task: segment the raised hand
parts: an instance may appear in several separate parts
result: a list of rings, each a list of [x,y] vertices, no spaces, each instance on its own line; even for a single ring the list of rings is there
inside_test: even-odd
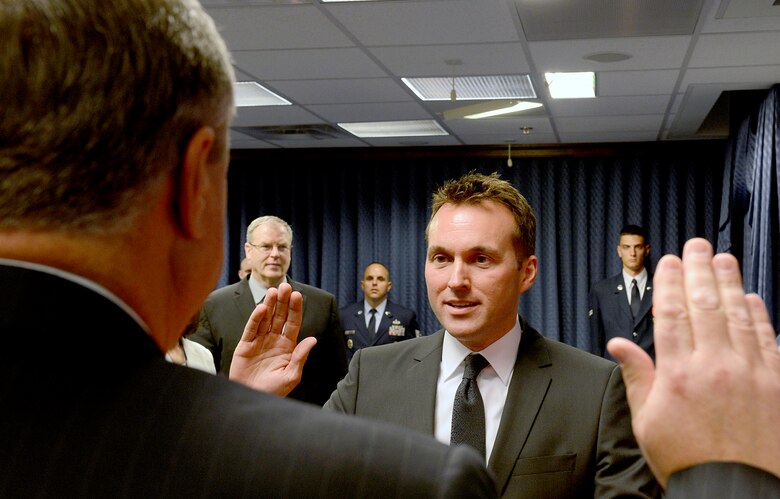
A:
[[[298,292],[293,292],[290,284],[282,283],[278,290],[274,288],[269,289],[263,302],[256,307],[246,325],[241,339],[234,353],[229,378],[258,390],[285,396],[296,387],[300,381],[303,367],[310,352],[316,343],[316,338],[309,337],[297,342],[302,320],[302,295]]]
[[[737,259],[728,254],[713,255],[712,247],[705,239],[692,239],[685,244],[682,259],[667,254],[660,260],[654,276],[654,302],[656,366],[638,346],[625,339],[613,339],[608,346],[609,351],[622,365],[635,435],[656,477],[665,486],[671,473],[705,462],[728,461],[744,463],[780,476],[780,356],[766,307],[759,296],[744,293]]]

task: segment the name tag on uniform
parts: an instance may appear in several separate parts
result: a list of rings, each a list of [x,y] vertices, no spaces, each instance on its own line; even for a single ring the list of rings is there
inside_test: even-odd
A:
[[[398,319],[394,320],[389,328],[389,336],[405,336],[405,328],[400,322]]]

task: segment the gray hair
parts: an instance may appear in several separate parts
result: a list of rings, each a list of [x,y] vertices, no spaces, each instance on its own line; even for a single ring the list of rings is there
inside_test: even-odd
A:
[[[287,232],[289,236],[290,240],[290,244],[292,244],[293,236],[293,231],[290,225],[285,221],[279,217],[273,216],[268,215],[257,218],[250,223],[247,229],[246,236],[246,241],[249,243],[251,235],[257,227],[267,223],[275,223],[279,225],[284,228]]]
[[[232,83],[234,76],[227,49],[209,16],[196,0],[113,0],[107,3],[90,0],[0,0],[0,73],[2,80],[0,127],[0,230],[54,230],[102,233],[128,226],[144,206],[144,197],[179,167],[182,154],[193,133],[201,126],[214,126],[218,136],[213,155],[222,154],[229,145],[223,140],[232,115]]]

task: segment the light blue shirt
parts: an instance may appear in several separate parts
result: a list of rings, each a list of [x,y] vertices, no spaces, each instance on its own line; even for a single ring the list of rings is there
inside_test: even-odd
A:
[[[378,328],[382,318],[385,313],[387,303],[387,299],[385,299],[376,307],[374,307],[376,311],[376,327]],[[371,316],[370,311],[372,308],[368,302],[364,300],[364,311],[366,327],[367,329]]]

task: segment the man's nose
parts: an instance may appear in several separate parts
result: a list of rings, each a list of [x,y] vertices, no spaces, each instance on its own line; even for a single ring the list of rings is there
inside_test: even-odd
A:
[[[467,267],[462,261],[457,260],[453,262],[448,282],[448,287],[452,289],[458,289],[467,287],[469,283]]]

